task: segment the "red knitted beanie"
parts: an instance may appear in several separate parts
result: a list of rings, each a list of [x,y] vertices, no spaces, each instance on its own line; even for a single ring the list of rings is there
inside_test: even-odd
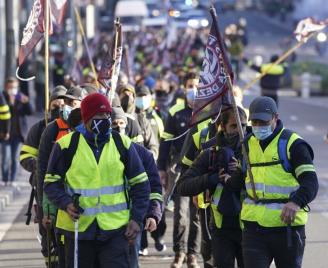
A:
[[[94,93],[87,96],[82,100],[81,105],[81,113],[83,122],[86,123],[95,115],[98,113],[101,113],[106,112],[111,113],[112,109],[107,98],[103,95],[98,93]]]

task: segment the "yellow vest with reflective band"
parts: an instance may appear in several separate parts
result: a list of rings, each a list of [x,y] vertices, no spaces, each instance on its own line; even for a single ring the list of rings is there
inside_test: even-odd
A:
[[[282,75],[284,72],[284,68],[283,66],[278,64],[279,65],[275,65],[271,67],[273,68],[268,68],[272,65],[270,64],[265,64],[261,65],[261,73],[265,73],[268,69],[268,73],[266,74],[273,75]]]
[[[281,163],[279,163],[278,142],[279,138],[282,133],[282,129],[281,132],[274,138],[263,152],[258,140],[253,136],[251,136],[248,142],[249,150],[249,157],[254,180],[257,197],[264,200],[273,199],[288,199],[291,193],[295,191],[299,188],[299,184],[293,174],[285,171]],[[280,216],[284,203],[273,203],[265,204],[260,202],[256,203],[252,200],[253,194],[250,182],[249,174],[247,174],[246,181],[246,188],[248,197],[244,200],[241,215],[241,219],[247,221],[255,222],[264,227],[283,227],[288,225],[281,221]],[[296,213],[296,217],[292,226],[306,225],[308,213],[301,209]],[[296,141],[294,140],[301,138],[294,132],[287,143],[287,154],[289,160],[290,158],[290,147]],[[257,164],[269,163],[271,162],[276,162],[276,164],[268,164],[265,166],[253,166]]]
[[[152,112],[152,116],[155,121],[158,128],[159,136],[159,138],[161,138],[163,134],[164,130],[164,125],[163,121],[154,109]]]
[[[110,141],[106,143],[103,149],[98,164],[91,149],[81,134],[78,145],[70,167],[67,171],[65,177],[65,184],[67,191],[70,195],[77,193],[81,194],[79,200],[79,204],[84,210],[79,219],[79,232],[84,232],[92,222],[96,219],[99,226],[102,230],[115,230],[127,224],[129,219],[129,211],[125,193],[124,178],[124,165],[120,160],[120,154],[115,144],[114,140],[111,135]],[[74,230],[74,223],[68,214],[64,211],[59,209],[57,218],[56,227],[73,232]],[[68,148],[72,136],[72,132],[59,140],[58,143],[62,149]],[[128,149],[130,145],[130,141],[126,136],[121,136],[123,144]]]

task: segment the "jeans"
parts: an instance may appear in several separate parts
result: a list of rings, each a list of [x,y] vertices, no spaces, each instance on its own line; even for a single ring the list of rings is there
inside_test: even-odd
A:
[[[199,217],[197,212],[197,208],[193,205],[191,197],[186,197],[174,196],[174,214],[173,237],[173,249],[175,253],[181,252],[185,252],[185,240],[188,221],[189,223],[188,246],[187,250],[187,254],[197,254],[199,246],[200,225],[199,221]]]
[[[90,240],[79,240],[78,245],[78,268],[89,268],[93,267],[102,268],[107,268],[111,267],[120,268],[129,268],[129,249],[128,242],[124,234],[125,229],[114,235],[106,241]],[[74,268],[74,239],[72,239],[65,237],[66,262],[66,268]]]
[[[2,174],[2,178],[3,182],[12,182],[15,180],[17,171],[18,157],[18,152],[19,146],[21,142],[21,140],[22,139],[13,137],[9,141],[5,141],[1,142],[1,149],[2,159],[1,164]]]
[[[242,243],[245,268],[269,268],[272,261],[274,260],[277,268],[301,268],[305,244],[305,228],[299,227],[301,228],[293,228],[291,233],[292,243],[292,247],[288,249],[287,242],[287,231],[269,231],[271,232],[255,229],[244,229],[242,237]]]
[[[242,237],[242,233],[241,229],[219,229],[213,226],[212,233],[212,246],[214,259],[216,264],[218,268],[235,268],[235,260],[237,260],[238,268],[244,267],[243,262],[242,250],[241,243]],[[258,268],[257,266],[253,266],[253,268]]]

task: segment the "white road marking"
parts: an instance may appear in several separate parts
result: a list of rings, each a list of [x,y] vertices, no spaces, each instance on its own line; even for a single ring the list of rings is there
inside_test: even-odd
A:
[[[294,121],[298,121],[298,117],[294,115],[291,115],[290,118],[290,120]]]
[[[306,125],[305,129],[308,131],[313,132],[315,130],[314,126],[310,125]]]

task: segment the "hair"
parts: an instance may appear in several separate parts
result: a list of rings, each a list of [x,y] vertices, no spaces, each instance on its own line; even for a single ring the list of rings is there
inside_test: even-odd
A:
[[[185,76],[183,82],[185,87],[187,82],[187,81],[193,79],[197,79],[199,78],[197,74],[194,72],[188,72]]]
[[[229,108],[223,111],[220,116],[219,120],[220,124],[225,126],[233,115],[234,115],[234,111],[232,107],[229,107]],[[241,119],[247,120],[247,116],[243,108],[242,108],[238,106],[237,107],[240,119],[243,120]]]
[[[8,77],[6,80],[5,84],[8,85],[6,84],[14,83],[18,83],[18,80],[14,77]]]

